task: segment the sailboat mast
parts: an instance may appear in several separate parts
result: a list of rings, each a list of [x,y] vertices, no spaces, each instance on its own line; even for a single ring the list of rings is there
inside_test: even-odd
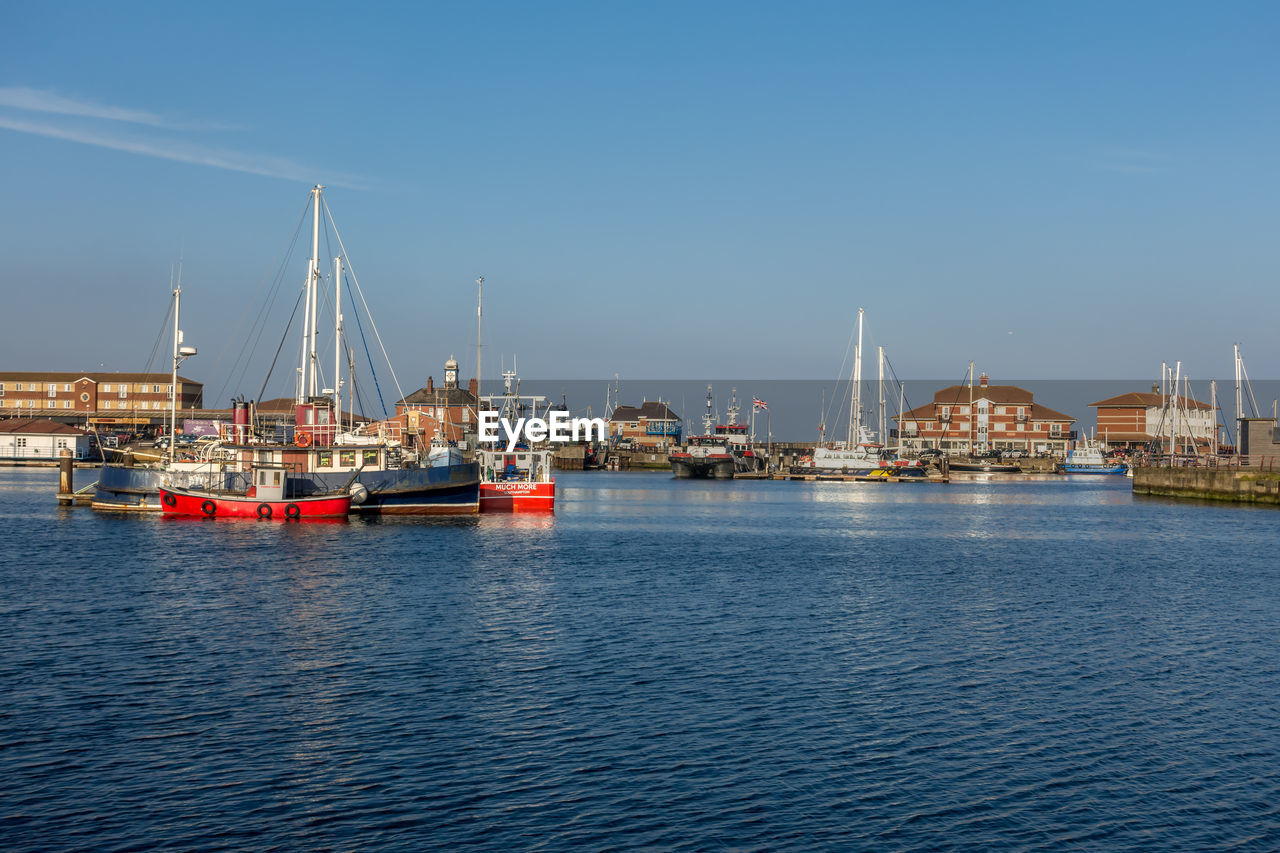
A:
[[[341,394],[340,367],[342,326],[341,299],[341,257],[334,257],[334,295],[335,334],[334,369],[333,381],[334,385],[333,394],[335,413],[340,419],[341,405]]]
[[[851,391],[848,448],[852,449],[856,446],[861,425],[861,403],[860,399],[862,343],[863,335],[863,321],[864,309],[859,308],[858,315],[858,327],[857,344],[855,349],[853,375],[853,387]]]
[[[476,380],[477,385],[476,394],[476,405],[477,417],[480,410],[480,400],[482,377],[481,367],[482,363],[482,301],[484,276],[479,276],[476,280],[478,287],[477,322],[477,357]]]
[[[898,425],[898,434],[897,449],[900,454],[902,447],[902,439],[904,428],[904,416],[905,386],[899,381],[899,390],[898,415],[897,421]]]
[[[319,184],[313,190],[313,232],[312,251],[308,281],[309,288],[310,319],[308,349],[308,378],[307,397],[313,396],[318,392],[317,369],[317,337],[319,262],[320,193],[322,188]]]
[[[885,406],[884,371],[885,363],[883,346],[878,346],[878,411],[879,415],[878,422],[878,439],[880,443],[887,446],[886,431],[887,424]]]
[[[1238,428],[1239,422],[1243,417],[1243,403],[1241,373],[1241,366],[1242,364],[1238,342],[1234,347],[1235,390],[1236,406],[1236,419]]]
[[[177,371],[180,358],[179,348],[181,343],[180,317],[181,270],[180,264],[177,282],[174,291],[174,319],[170,406],[170,421],[168,454],[170,465],[174,460],[176,437],[177,379]]]
[[[973,412],[973,384],[974,362],[971,360],[969,367],[969,404],[968,408],[969,438],[969,451],[972,456],[974,452],[974,432],[975,420]]]
[[[1210,414],[1213,420],[1211,439],[1211,454],[1216,457],[1219,449],[1218,440],[1218,415],[1216,385],[1216,380],[1210,380]]]

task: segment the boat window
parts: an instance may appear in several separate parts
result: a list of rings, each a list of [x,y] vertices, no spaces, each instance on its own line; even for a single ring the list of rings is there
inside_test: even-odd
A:
[[[281,472],[275,471],[273,479],[273,485],[278,486],[281,484]]]

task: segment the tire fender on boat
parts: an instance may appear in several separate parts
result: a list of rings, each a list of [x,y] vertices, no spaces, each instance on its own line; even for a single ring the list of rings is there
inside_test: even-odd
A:
[[[270,519],[272,516],[272,508],[270,504],[266,503],[262,503],[257,508],[257,516],[261,519]]]
[[[215,515],[216,511],[216,504],[211,500],[205,500],[201,505],[201,509],[204,514],[211,517]]]
[[[162,500],[164,504],[171,507],[176,506],[177,501],[176,496],[169,492],[165,492],[162,497]]]
[[[285,511],[286,517],[292,519],[296,519],[300,517],[300,508],[296,503],[291,503],[286,506]]]

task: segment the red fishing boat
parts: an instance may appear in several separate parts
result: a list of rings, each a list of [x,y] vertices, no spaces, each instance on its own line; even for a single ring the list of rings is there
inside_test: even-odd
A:
[[[253,469],[251,486],[243,493],[162,486],[159,493],[164,514],[179,516],[294,521],[345,518],[350,511],[351,497],[346,491],[319,495],[284,497],[288,483],[287,468],[258,467]]]
[[[479,508],[481,512],[554,512],[555,487],[550,450],[533,451],[518,447],[514,452],[481,450],[477,453],[481,463],[481,477],[479,491]]]

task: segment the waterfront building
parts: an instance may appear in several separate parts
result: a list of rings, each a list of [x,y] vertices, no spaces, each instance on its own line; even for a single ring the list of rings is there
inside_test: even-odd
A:
[[[384,424],[390,438],[402,440],[406,436],[423,446],[438,437],[466,448],[473,444],[477,429],[476,418],[476,379],[471,379],[466,390],[458,386],[458,362],[452,357],[445,362],[443,386],[435,386],[433,377],[429,375],[427,385],[395,403],[396,415]]]
[[[1076,419],[1034,401],[1032,391],[1010,385],[991,385],[985,372],[977,385],[953,385],[935,392],[933,402],[904,413],[898,421],[898,434],[902,451],[910,455],[927,448],[938,449],[952,455],[1009,450],[1020,450],[1032,454],[1064,455],[1075,435],[1070,428]]]
[[[1185,396],[1161,394],[1159,385],[1153,385],[1151,392],[1132,392],[1090,403],[1097,411],[1096,437],[1111,447],[1145,447],[1150,443],[1169,442],[1170,436],[1176,436],[1180,451],[1191,452],[1210,449],[1214,442],[1218,413],[1208,404]]]
[[[609,420],[610,440],[615,445],[629,443],[632,449],[656,452],[680,445],[682,432],[682,421],[663,401],[644,401],[640,407],[617,406]]]
[[[1267,418],[1263,417],[1243,418],[1238,419],[1238,453],[1243,457],[1247,457],[1250,465],[1257,466],[1265,463],[1273,468],[1280,463],[1280,428],[1275,417]]]
[[[23,418],[0,420],[0,460],[11,461],[56,461],[64,449],[70,450],[74,459],[81,460],[96,457],[89,434],[80,429],[45,419]]]
[[[0,417],[82,417],[96,424],[145,425],[162,423],[167,416],[175,391],[170,373],[92,373],[37,371],[32,372],[0,371]],[[203,385],[179,375],[176,390],[179,410],[189,410],[203,405]]]

